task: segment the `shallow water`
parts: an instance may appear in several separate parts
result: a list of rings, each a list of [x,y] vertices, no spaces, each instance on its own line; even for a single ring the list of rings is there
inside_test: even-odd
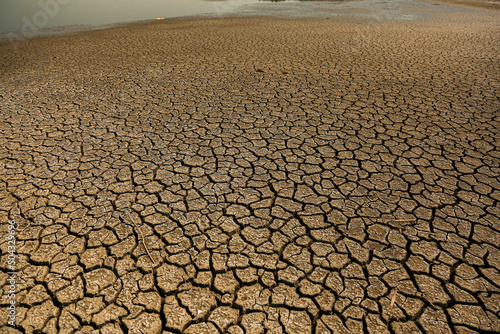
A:
[[[28,37],[42,33],[51,28],[65,26],[102,25],[133,21],[146,20],[161,17],[165,18],[194,15],[207,13],[216,14],[225,14],[245,5],[258,2],[260,0],[223,0],[219,1],[207,0],[28,0],[24,1],[16,0],[0,0],[0,35],[5,35],[10,32],[21,36]]]
[[[260,15],[280,17],[319,17],[354,16],[382,20],[414,20],[433,12],[458,10],[458,7],[434,3],[411,0],[359,0],[325,1],[275,0],[24,0],[0,0],[0,39],[22,39],[43,34],[63,32],[104,27],[111,24],[154,19],[198,15],[220,16],[229,14],[248,15]]]

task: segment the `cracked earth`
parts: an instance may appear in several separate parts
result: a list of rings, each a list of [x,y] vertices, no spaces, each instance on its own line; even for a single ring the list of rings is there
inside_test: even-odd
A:
[[[0,43],[0,168],[1,272],[0,326],[5,333],[432,333],[498,333],[500,329],[500,114],[500,37],[498,21],[474,12],[472,19],[393,22],[342,20],[293,20],[261,18],[175,19],[65,36],[42,37],[14,45]],[[7,221],[16,221],[16,327],[8,326]]]

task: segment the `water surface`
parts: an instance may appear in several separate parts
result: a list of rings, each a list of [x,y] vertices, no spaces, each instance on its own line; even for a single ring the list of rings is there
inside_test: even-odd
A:
[[[20,35],[39,34],[51,28],[64,26],[101,25],[152,19],[160,17],[166,18],[195,15],[207,13],[218,14],[225,14],[247,4],[259,2],[259,0],[223,0],[219,1],[201,0],[0,0],[0,35],[5,35],[9,32]]]
[[[416,0],[360,0],[328,1],[272,0],[0,0],[0,38],[21,39],[42,34],[103,27],[110,24],[164,18],[198,15],[213,15],[220,16],[229,14],[248,15],[258,15],[293,18],[304,17],[319,17],[354,16],[380,20],[414,20],[433,12],[458,10],[458,7]]]

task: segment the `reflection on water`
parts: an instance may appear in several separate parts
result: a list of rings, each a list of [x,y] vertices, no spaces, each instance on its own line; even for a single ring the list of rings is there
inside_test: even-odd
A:
[[[240,15],[268,15],[292,18],[297,17],[328,17],[351,15],[380,20],[408,20],[417,19],[420,14],[415,11],[422,7],[435,6],[426,2],[411,0],[358,0],[354,1],[344,0],[191,0],[0,0],[0,39],[7,38],[12,41],[18,40],[46,33],[61,31],[77,30],[115,23],[203,14],[218,15],[234,12]]]
[[[158,17],[166,18],[207,13],[226,13],[244,5],[259,2],[258,0],[124,0],[5,0],[0,0],[0,35],[9,32],[19,33],[23,31],[27,33],[35,31],[40,33],[43,29],[71,25],[98,25],[152,19]]]

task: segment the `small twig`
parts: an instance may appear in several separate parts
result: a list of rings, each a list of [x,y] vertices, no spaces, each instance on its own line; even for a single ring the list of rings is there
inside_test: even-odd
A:
[[[397,294],[397,288],[398,290],[397,286],[394,291],[394,293],[391,299],[390,307],[391,309],[392,310],[394,306]]]
[[[141,236],[142,242],[143,245],[154,266],[156,266],[156,262],[152,256],[146,244],[144,235],[142,231],[139,227],[132,219],[130,215],[131,214],[127,212],[128,215],[130,220],[135,226],[139,232]]]
[[[31,226],[31,222],[28,221],[27,223],[25,222],[24,222],[21,224],[27,225],[27,226],[19,230],[21,232],[27,229]],[[20,225],[18,224],[16,223],[16,225]]]
[[[389,311],[389,316],[392,318],[394,318],[394,314],[395,312],[394,307],[397,295],[397,293],[398,287],[396,286],[392,297],[391,299]]]
[[[412,223],[416,222],[416,219],[410,218],[406,219],[391,219],[386,222],[388,223],[394,227],[398,228],[401,234],[402,234],[404,230],[406,230],[409,226],[413,225]],[[402,224],[404,223],[409,223],[407,224]]]

